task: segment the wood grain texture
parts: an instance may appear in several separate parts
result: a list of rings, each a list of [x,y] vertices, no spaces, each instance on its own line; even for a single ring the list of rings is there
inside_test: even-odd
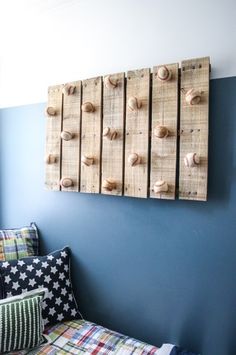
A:
[[[61,178],[70,178],[73,182],[73,186],[69,187],[61,187],[61,191],[79,191],[79,181],[80,159],[80,134],[81,112],[81,81],[77,81],[66,84],[75,86],[75,92],[69,95],[65,93],[63,96],[63,109],[62,130],[68,132],[72,134],[72,139],[68,140],[62,140],[62,157]]]
[[[125,146],[125,172],[124,191],[124,195],[128,196],[146,198],[148,195],[148,163],[149,141],[149,106],[150,84],[150,69],[140,69],[142,70],[129,71],[127,74],[127,84],[126,107],[126,123]],[[131,111],[128,107],[128,102],[131,97],[137,98],[138,102],[141,102],[141,107],[136,111]],[[130,166],[128,159],[130,154],[137,153],[141,159],[141,164]]]
[[[61,157],[61,138],[60,138],[62,119],[62,85],[58,85],[56,86],[50,86],[48,89],[48,106],[56,108],[56,114],[53,116],[47,116],[46,119],[46,158],[51,154],[56,159],[55,163],[51,164],[45,164],[45,185],[46,189],[57,191],[60,190],[60,179]]]
[[[150,187],[150,197],[164,199],[175,199],[176,171],[177,126],[178,112],[178,64],[165,65],[171,72],[171,79],[167,81],[163,81],[159,80],[157,75],[158,69],[163,66],[155,66],[153,69],[152,92],[152,124],[151,147]],[[158,181],[165,181],[168,185],[168,192],[154,193],[154,184]],[[155,128],[162,125],[168,129],[168,136],[165,138],[159,138],[155,136]]]
[[[179,198],[181,199],[207,201],[208,158],[208,133],[209,99],[209,66],[210,64],[209,57],[204,58],[200,58],[182,61],[181,66],[181,99],[180,122],[180,149]],[[187,91],[192,88],[203,92],[200,103],[196,105],[190,105],[186,103],[185,96]],[[200,164],[194,167],[186,167],[184,163],[184,157],[189,153],[197,153],[200,158]]]
[[[116,188],[111,191],[108,191],[101,186],[101,192],[106,194],[117,195],[122,195],[123,187],[123,155],[124,133],[124,97],[125,73],[119,73],[110,76],[112,81],[117,82],[117,86],[115,87],[103,85],[103,128],[107,128],[110,129],[108,136],[104,136],[102,140],[102,181],[108,178],[112,178],[116,183]],[[111,135],[114,130],[117,134],[116,138],[111,140]]]
[[[93,157],[94,162],[91,166],[87,166],[81,163],[81,174],[80,191],[87,193],[100,193],[100,178],[101,164],[100,166],[101,158],[101,124],[102,102],[102,77],[92,78],[93,79],[84,80],[82,84],[82,93],[83,103],[90,102],[94,105],[94,112],[82,112],[81,142],[81,156],[89,156]]]

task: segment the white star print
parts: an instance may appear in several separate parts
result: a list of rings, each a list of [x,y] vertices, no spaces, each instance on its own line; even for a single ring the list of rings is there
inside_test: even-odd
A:
[[[59,287],[59,283],[58,282],[54,282],[53,284],[53,288],[55,288],[57,290]]]
[[[68,254],[64,251],[61,252],[61,257],[66,257],[67,255]]]
[[[5,283],[9,284],[9,283],[11,280],[10,276],[8,274],[5,278]]]
[[[65,277],[64,273],[59,273],[59,279],[64,280]]]
[[[56,264],[61,265],[62,263],[62,262],[61,258],[60,258],[56,260]]]
[[[16,290],[20,287],[18,282],[13,282],[13,284],[12,288]]]
[[[69,288],[70,284],[70,280],[67,279],[66,282],[66,284]]]
[[[64,319],[63,314],[58,314],[57,319],[58,321],[62,321],[63,317]]]
[[[22,260],[18,260],[18,263],[17,264],[21,266],[22,266],[26,263]]]
[[[54,295],[53,295],[52,291],[49,291],[45,297],[45,298],[49,298],[51,300],[52,299]]]
[[[45,277],[44,275],[44,282],[49,283],[50,283],[51,279],[50,275],[46,275]]]
[[[56,312],[54,307],[52,307],[51,309],[50,307],[49,314],[53,316]]]
[[[72,309],[71,311],[71,315],[74,316],[76,316],[77,313],[75,309]]]
[[[33,259],[33,263],[37,264],[41,261],[37,258],[35,259]]]
[[[41,277],[41,275],[44,273],[40,270],[42,269],[38,270],[36,270],[36,276]]]
[[[51,267],[51,272],[54,274],[58,271],[56,267],[54,266],[55,267]]]
[[[26,288],[24,289],[22,289],[21,292],[24,293],[28,292],[28,289]]]
[[[7,292],[7,298],[10,297],[12,297],[12,293],[11,292]]]
[[[72,301],[73,301],[73,297],[71,293],[69,296],[69,300]]]
[[[47,268],[49,264],[46,262],[42,262],[42,267]]]
[[[6,268],[10,265],[9,262],[5,261],[7,262],[3,262],[2,265],[2,267]]]
[[[47,304],[44,300],[42,304],[42,309],[46,309],[47,305]]]
[[[35,283],[36,285],[35,279],[30,279],[29,281],[29,285],[33,287],[34,287]]]
[[[27,277],[25,271],[24,273],[20,273],[20,275],[19,279],[22,279],[24,281]]]
[[[64,268],[65,271],[67,272],[69,269],[68,265],[65,265]]]
[[[49,321],[48,318],[45,318],[43,321],[45,326],[46,325],[50,322]]]
[[[66,311],[68,311],[69,307],[69,304],[67,303],[63,305],[65,306],[62,308]]]
[[[11,266],[11,271],[10,272],[14,274],[16,274],[17,270],[18,271],[16,266],[12,267]]]
[[[32,265],[28,265],[27,268],[27,270],[31,272],[34,268]]]
[[[53,260],[54,257],[52,255],[48,255],[47,258],[49,260]]]
[[[56,303],[59,307],[62,302],[61,297],[57,297],[59,298],[56,298],[55,305]]]
[[[61,290],[61,294],[65,296],[67,292],[66,289],[67,288],[62,288]]]

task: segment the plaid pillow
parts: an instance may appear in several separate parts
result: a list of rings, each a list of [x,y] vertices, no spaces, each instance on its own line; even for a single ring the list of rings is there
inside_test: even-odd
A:
[[[12,229],[0,230],[0,261],[3,261],[17,259],[24,257],[33,256],[39,256],[39,241],[37,228],[35,224],[32,222],[30,226],[17,229]]]

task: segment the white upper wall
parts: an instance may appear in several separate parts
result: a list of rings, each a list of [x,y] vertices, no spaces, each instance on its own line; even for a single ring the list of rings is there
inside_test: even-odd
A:
[[[6,107],[47,101],[47,86],[100,75],[168,63],[179,62],[183,59],[205,56],[211,56],[212,70],[211,77],[216,78],[236,75],[236,0],[178,0],[22,0],[0,0],[0,31],[1,35],[0,54],[0,107]]]

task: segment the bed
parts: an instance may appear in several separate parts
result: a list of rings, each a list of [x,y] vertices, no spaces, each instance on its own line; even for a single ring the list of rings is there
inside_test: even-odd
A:
[[[75,354],[79,355],[86,354],[90,354],[94,355],[99,354],[108,355],[112,354],[121,355],[172,355],[183,354],[176,346],[165,344],[160,348],[153,346],[121,334],[108,329],[85,320],[75,320],[73,321],[59,323],[46,329],[45,334],[49,342],[39,348],[31,350],[9,353],[12,355],[37,355],[58,355]],[[190,353],[184,352],[185,355],[192,354]]]

